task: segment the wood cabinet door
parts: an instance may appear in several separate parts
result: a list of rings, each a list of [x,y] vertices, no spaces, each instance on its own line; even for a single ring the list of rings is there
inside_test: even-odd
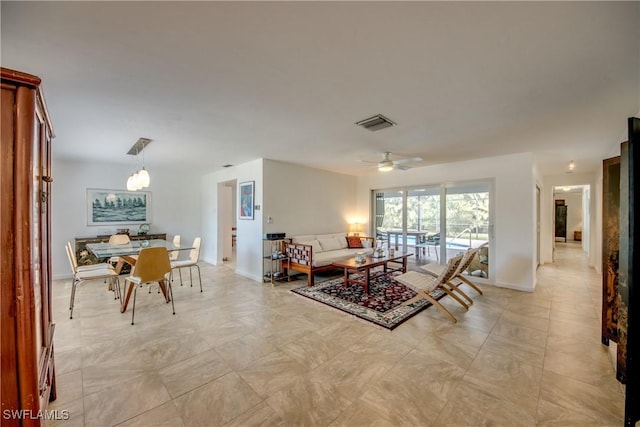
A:
[[[55,383],[53,357],[53,324],[51,316],[50,217],[48,198],[50,190],[50,143],[53,135],[39,87],[40,78],[2,68],[2,139],[0,151],[0,242],[2,253],[0,260],[0,324],[1,336],[0,359],[2,365],[0,397],[2,404],[2,426],[41,426],[42,420],[35,415],[46,409],[49,400],[55,397]],[[5,417],[5,410],[14,411],[12,416]]]
[[[20,410],[17,368],[17,361],[15,317],[15,277],[12,257],[5,255],[13,253],[14,229],[14,201],[13,197],[14,177],[14,151],[13,108],[15,100],[15,88],[3,82],[1,91],[0,148],[0,202],[0,242],[2,255],[0,259],[0,378],[0,400],[2,404],[2,410]],[[2,420],[2,426],[19,426],[19,420],[12,419]]]

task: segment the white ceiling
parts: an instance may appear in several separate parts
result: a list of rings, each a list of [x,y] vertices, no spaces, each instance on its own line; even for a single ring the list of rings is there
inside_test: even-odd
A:
[[[640,3],[636,2],[208,2],[1,2],[2,66],[41,76],[56,135],[54,157],[134,164],[126,152],[140,136],[154,140],[144,152],[148,169],[174,162],[207,172],[262,157],[357,175],[376,171],[361,160],[378,160],[384,151],[425,158],[424,165],[520,152],[535,152],[542,174],[564,173],[569,160],[575,160],[577,172],[593,171],[626,135],[626,118],[640,112]],[[353,123],[380,112],[398,123],[396,127],[370,133]]]

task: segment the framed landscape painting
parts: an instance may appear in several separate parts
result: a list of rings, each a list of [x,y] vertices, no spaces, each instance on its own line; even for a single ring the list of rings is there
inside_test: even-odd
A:
[[[87,189],[87,218],[89,226],[136,224],[151,223],[151,192],[102,189]]]
[[[239,219],[247,219],[254,220],[254,181],[249,181],[247,182],[243,182],[239,184],[239,199],[240,203],[239,210]]]

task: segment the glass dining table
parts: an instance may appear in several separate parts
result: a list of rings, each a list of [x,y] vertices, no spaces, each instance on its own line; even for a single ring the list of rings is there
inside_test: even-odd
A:
[[[193,249],[192,246],[177,245],[170,241],[158,239],[131,241],[127,244],[97,243],[87,243],[86,248],[99,259],[107,259],[115,257],[119,258],[115,268],[119,274],[125,262],[134,267],[136,262],[137,256],[143,249],[151,247],[165,247],[168,252],[177,251],[184,251]],[[121,312],[126,311],[134,284],[132,281],[126,293],[125,298],[121,298]],[[160,281],[159,286],[168,303],[170,301],[169,295],[166,291],[166,284]]]
[[[147,247],[165,247],[169,252],[174,251],[180,251],[194,249],[190,246],[176,245],[170,241],[158,239],[153,239],[149,240],[143,240],[131,241],[127,244],[97,243],[89,243],[85,246],[90,252],[98,258],[124,257],[139,254],[141,250]]]

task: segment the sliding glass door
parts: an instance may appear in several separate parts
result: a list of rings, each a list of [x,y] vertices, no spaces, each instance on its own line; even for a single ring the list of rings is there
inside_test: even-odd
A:
[[[473,275],[484,277],[489,276],[488,246],[490,231],[490,206],[491,182],[465,183],[383,190],[374,191],[372,204],[376,239],[383,244],[401,251],[414,253],[412,260],[419,264],[434,262],[444,263],[450,258],[470,248],[482,247],[480,254],[474,261],[469,271]]]
[[[446,261],[452,257],[471,248],[482,247],[469,272],[479,276],[488,277],[489,273],[488,256],[489,233],[490,227],[490,183],[473,183],[445,186],[445,217],[446,231],[442,240],[441,255]]]

